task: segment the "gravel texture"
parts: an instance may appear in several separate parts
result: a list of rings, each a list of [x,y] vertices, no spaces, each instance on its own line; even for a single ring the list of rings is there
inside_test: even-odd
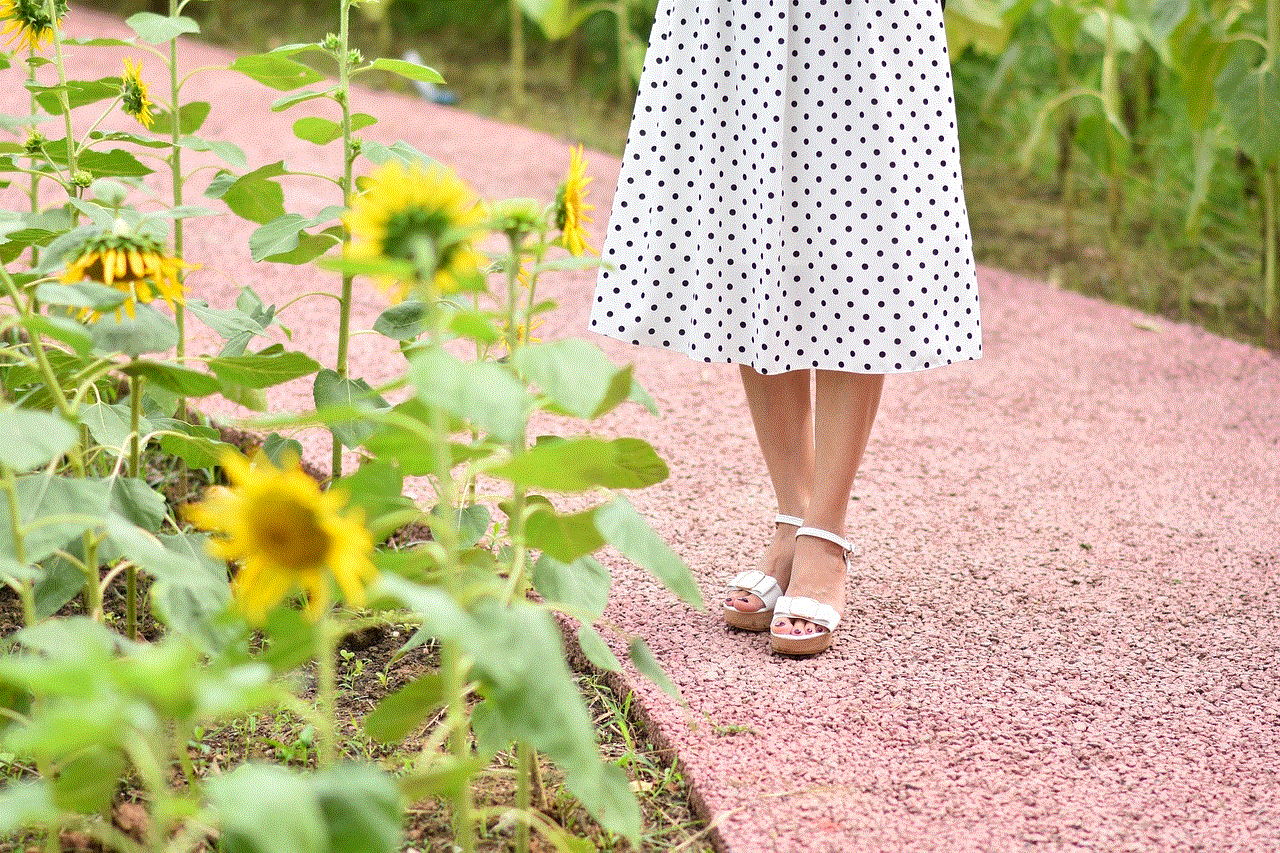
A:
[[[991,269],[981,271],[986,356],[979,362],[891,378],[850,509],[850,532],[857,545],[844,621],[830,653],[798,660],[770,655],[765,637],[724,629],[717,611],[688,609],[616,557],[614,601],[606,618],[647,640],[685,697],[679,704],[639,677],[625,675],[656,735],[675,750],[721,848],[732,853],[860,851],[1265,851],[1280,848],[1280,360],[1267,352]],[[659,419],[627,406],[601,424],[601,432],[649,439],[672,466],[670,479],[632,499],[690,565],[713,606],[728,575],[755,564],[775,511],[733,366],[696,364],[678,355],[597,340],[617,361],[630,360],[663,411]],[[483,197],[550,196],[567,168],[567,143],[405,97],[359,90],[354,107],[384,118],[367,138],[404,139],[460,170]],[[202,134],[236,139],[256,166],[284,158],[291,167],[336,171],[337,151],[295,140],[289,127],[303,112],[270,113],[276,93],[228,71],[197,77],[190,90],[216,105]],[[227,304],[246,282],[277,303],[332,282],[314,270],[252,264],[247,255],[249,225],[227,215],[191,234],[187,256],[206,265],[191,283],[213,305]],[[541,336],[584,335],[593,276],[577,272],[548,285],[561,305]],[[330,302],[290,310],[293,344],[327,364],[334,350]],[[392,347],[373,334],[354,339],[352,372],[376,381],[397,366]],[[590,154],[595,245],[603,234],[618,162]],[[119,74],[118,61],[102,50],[70,50],[77,75]],[[122,33],[122,25],[77,9],[69,25],[74,34]],[[310,405],[308,382],[273,391],[272,409],[289,412]],[[356,328],[368,328],[385,301],[370,287],[356,305]],[[182,52],[189,66],[226,63],[225,52],[190,44]],[[305,211],[341,200],[290,187],[291,206]],[[6,113],[26,112],[20,86],[4,85],[0,100]],[[301,435],[313,460],[327,460],[326,443],[315,431]],[[159,65],[149,59],[145,78],[161,89]],[[194,352],[214,347],[213,337],[196,337]]]

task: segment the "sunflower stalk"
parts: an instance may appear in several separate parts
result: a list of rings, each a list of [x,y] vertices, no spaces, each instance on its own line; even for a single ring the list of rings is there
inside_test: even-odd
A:
[[[432,536],[444,552],[443,566],[446,589],[456,602],[462,600],[462,580],[459,557],[460,544],[457,517],[453,511],[457,498],[456,483],[452,475],[447,420],[444,412],[437,406],[430,406],[430,420],[432,451],[439,505],[444,511],[433,514],[431,526]],[[445,726],[449,734],[449,750],[460,765],[470,758],[470,723],[467,699],[469,662],[458,642],[444,638],[441,645],[441,672],[444,694],[447,698]],[[453,812],[455,844],[462,853],[474,853],[476,844],[474,808],[472,786],[469,778],[453,797]],[[442,348],[444,336],[444,313],[437,295],[433,292],[427,300],[429,315],[429,345],[434,349]]]
[[[68,84],[62,48],[62,32],[56,6],[55,0],[45,0],[46,13],[51,21],[52,39],[54,47],[54,62],[58,78],[58,88],[57,93],[64,119],[64,125],[66,136],[68,185],[75,191],[74,179],[77,172],[77,154],[72,123],[71,110],[67,89]],[[78,218],[76,209],[72,206],[69,211],[74,222]]]
[[[180,140],[181,136],[179,100],[180,90],[177,63],[177,38],[169,41],[170,108],[171,112],[170,131],[170,156],[172,196],[174,208],[180,208],[183,203],[183,184]],[[185,327],[185,303],[179,302],[173,306],[175,323],[177,330],[176,359],[180,364],[184,363],[186,350]],[[174,256],[180,258],[184,257],[184,217],[175,217],[173,224]],[[169,17],[177,18],[181,11],[179,0],[169,0]],[[180,397],[176,417],[186,420],[186,397]],[[178,281],[181,287],[185,285],[186,272],[180,269],[178,273]],[[186,469],[184,464],[182,470],[183,487],[181,491],[185,494]]]
[[[340,0],[340,22],[338,63],[339,81],[335,97],[340,107],[343,145],[343,176],[341,188],[344,204],[350,204],[350,198],[354,191],[353,168],[356,155],[351,122],[350,97],[351,57],[349,47],[349,21],[352,0]],[[339,310],[339,323],[335,372],[344,380],[348,377],[348,354],[350,331],[351,307],[353,296],[353,274],[343,271],[341,278],[341,294]],[[332,477],[335,481],[342,476],[342,444],[335,434],[332,439],[331,463]],[[344,244],[350,240],[350,232],[343,219],[341,238]]]
[[[141,405],[143,381],[141,375],[135,373],[130,376],[130,428],[129,476],[137,480],[141,474],[141,456],[140,437]],[[131,560],[126,571],[126,636],[131,641],[137,641],[137,568]]]
[[[0,489],[4,490],[8,505],[15,560],[19,566],[26,566],[25,543],[22,526],[19,521],[21,516],[17,499],[16,481],[12,469],[7,465],[0,463]],[[32,581],[14,578],[6,583],[18,595],[22,606],[24,625],[29,626],[34,624],[36,620],[34,598],[34,587]]]
[[[337,690],[335,658],[337,653],[337,643],[341,633],[330,616],[324,615],[315,627],[314,637],[317,671],[316,704],[318,723],[317,730],[319,741],[316,761],[319,769],[331,767],[336,763],[336,704]]]

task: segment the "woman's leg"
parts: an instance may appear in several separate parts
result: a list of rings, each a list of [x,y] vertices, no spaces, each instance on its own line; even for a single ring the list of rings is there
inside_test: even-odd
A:
[[[844,536],[846,512],[854,479],[872,428],[883,388],[884,375],[818,370],[816,381],[814,427],[815,439],[813,487],[804,517],[806,525]],[[792,571],[786,589],[787,596],[804,596],[843,610],[845,582],[844,560],[839,546],[822,539],[807,536],[796,539]],[[780,618],[772,626],[775,633],[801,635],[817,633],[824,629],[805,620]]]
[[[811,374],[807,369],[779,374],[763,375],[746,366],[740,366],[740,373],[757,437],[776,495],[778,512],[805,518],[813,477],[813,432],[810,393]],[[775,528],[773,540],[756,567],[777,580],[784,590],[789,580],[796,527],[779,523]],[[763,602],[754,594],[735,589],[727,597],[725,603],[747,613],[761,609]]]

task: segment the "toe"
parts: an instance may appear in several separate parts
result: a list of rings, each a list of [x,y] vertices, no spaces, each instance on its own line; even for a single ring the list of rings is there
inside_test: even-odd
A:
[[[763,601],[756,594],[751,594],[742,598],[731,601],[730,605],[741,612],[748,613],[759,611],[763,608]]]

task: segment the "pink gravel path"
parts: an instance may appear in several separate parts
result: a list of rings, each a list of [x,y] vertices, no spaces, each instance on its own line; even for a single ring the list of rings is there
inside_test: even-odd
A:
[[[804,661],[773,657],[763,637],[724,630],[717,613],[689,610],[616,558],[613,622],[647,640],[686,698],[679,705],[641,679],[625,676],[656,735],[674,749],[722,849],[734,853],[860,851],[1265,851],[1280,849],[1280,361],[1264,351],[986,268],[981,275],[987,355],[980,362],[891,379],[850,511],[850,529],[863,554],[854,564],[845,619],[832,652]],[[602,426],[607,431],[644,437],[672,464],[671,478],[633,499],[689,563],[713,605],[726,575],[753,564],[768,535],[773,504],[733,369],[603,341],[615,361],[630,360],[663,410],[659,420],[627,407]],[[358,92],[355,106],[384,118],[373,139],[404,139],[460,170],[484,197],[549,196],[563,175],[569,145],[556,139],[385,92]],[[203,133],[237,140],[255,166],[282,158],[295,168],[318,166],[334,152],[294,140],[288,126],[302,113],[269,113],[275,93],[228,72],[194,83],[216,106]],[[208,265],[195,282],[212,305],[227,304],[243,282],[278,302],[329,281],[311,270],[252,264],[247,257],[248,226],[226,215],[192,237],[189,254]],[[583,333],[593,277],[576,273],[550,285],[561,305],[543,337]],[[291,316],[295,345],[327,363],[332,357],[330,307],[317,303]],[[599,246],[619,163],[596,153],[589,158]],[[366,335],[353,348],[354,372],[379,379],[397,364],[385,340]],[[119,72],[103,51],[76,51],[72,60],[85,76]],[[70,26],[79,34],[120,33],[120,24],[78,9]],[[272,393],[279,412],[308,406],[309,383]],[[227,62],[225,52],[190,44],[182,50],[191,65]],[[4,72],[0,109],[21,111],[15,69]],[[357,308],[357,326],[368,327],[384,303],[371,291]],[[294,207],[321,206],[337,199],[294,195]],[[310,457],[324,460],[323,442],[305,434]]]

